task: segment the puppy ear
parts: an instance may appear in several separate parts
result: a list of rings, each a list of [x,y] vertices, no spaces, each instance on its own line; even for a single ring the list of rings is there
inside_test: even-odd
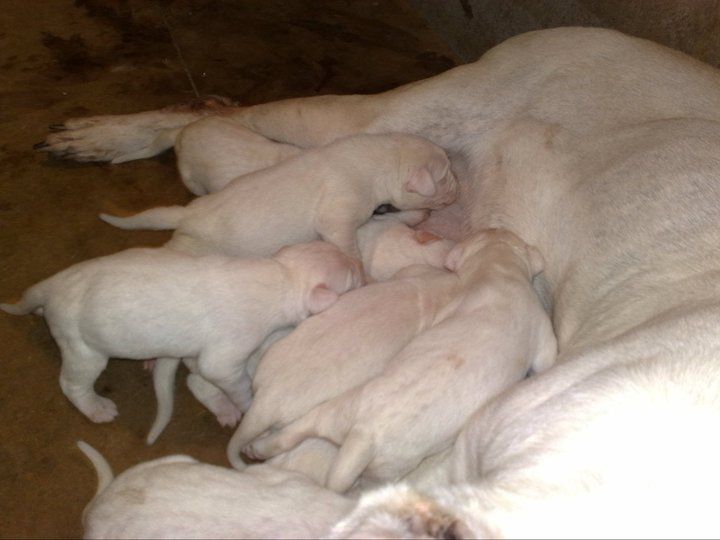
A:
[[[543,256],[539,250],[534,246],[527,245],[526,248],[528,260],[532,276],[536,275],[543,271],[545,266],[545,261]]]
[[[456,272],[460,264],[464,250],[463,246],[460,244],[455,245],[447,255],[444,264],[445,268],[451,271]]]
[[[436,187],[431,174],[427,167],[423,167],[410,174],[410,175],[404,186],[405,191],[412,193],[417,193],[422,196],[427,197],[431,197],[435,195],[436,191]]]
[[[338,300],[338,294],[331,290],[326,285],[322,284],[315,286],[311,291],[307,303],[307,308],[311,314],[317,314],[329,308],[334,303]]]

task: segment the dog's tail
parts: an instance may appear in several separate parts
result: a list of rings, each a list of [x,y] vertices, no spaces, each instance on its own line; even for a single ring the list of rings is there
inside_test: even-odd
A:
[[[156,395],[157,407],[157,411],[155,420],[147,436],[146,441],[147,445],[152,445],[163,431],[171,419],[173,411],[175,376],[180,360],[176,358],[158,358],[153,369],[153,382]]]
[[[96,492],[96,496],[103,492],[113,480],[114,476],[111,467],[107,461],[98,451],[88,444],[83,441],[77,441],[77,445],[94,467],[98,477],[98,486]]]
[[[41,287],[43,281],[31,287],[25,291],[21,300],[15,304],[0,304],[0,310],[13,315],[24,315],[33,312],[39,315],[43,315],[43,307],[45,300],[44,287]]]
[[[102,213],[99,217],[105,222],[113,226],[123,229],[144,229],[157,230],[176,229],[185,213],[185,207],[181,206],[169,206],[167,207],[159,207],[150,209],[131,216],[125,217],[114,216]]]

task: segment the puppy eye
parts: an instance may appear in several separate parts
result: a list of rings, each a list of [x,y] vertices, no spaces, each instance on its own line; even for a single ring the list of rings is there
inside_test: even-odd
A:
[[[395,207],[391,204],[382,204],[375,209],[373,213],[376,215],[382,215],[388,213],[395,213],[400,211],[399,209]]]

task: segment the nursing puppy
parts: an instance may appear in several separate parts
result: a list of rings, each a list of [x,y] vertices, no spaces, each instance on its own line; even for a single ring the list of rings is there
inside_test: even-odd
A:
[[[268,255],[283,246],[321,238],[339,247],[344,253],[360,258],[355,230],[369,219],[379,205],[389,203],[401,210],[439,208],[451,203],[456,196],[457,186],[446,155],[441,148],[419,137],[396,134],[392,135],[364,135],[342,139],[325,147],[306,151],[275,166],[235,179],[219,192],[196,199],[186,207],[175,206],[152,209],[127,218],[100,215],[106,222],[122,228],[176,229],[167,247],[195,254],[216,253],[238,256]]]
[[[375,216],[359,229],[357,234],[364,270],[372,278],[379,281],[387,280],[402,269],[417,264],[426,264],[433,267],[441,268],[448,253],[455,243],[428,231],[418,231],[411,228],[427,218],[427,213],[420,211],[408,211]]]
[[[373,279],[385,279],[399,270],[411,264],[425,262],[439,268],[443,265],[446,253],[454,243],[445,241],[430,233],[418,233],[407,226],[417,224],[427,217],[427,211],[414,210],[375,215],[357,231],[363,263]],[[221,425],[234,427],[243,414],[221,389],[199,376],[195,359],[183,359],[190,372],[187,378],[187,386],[198,400],[215,415]],[[172,415],[174,396],[174,381],[178,363],[176,359],[164,358],[157,361],[153,373],[153,379],[157,402],[157,415],[147,438],[148,444],[153,444],[169,422]],[[258,363],[272,343],[288,335],[292,329],[288,328],[272,333],[252,354],[247,361],[246,372],[249,378],[253,378]],[[418,236],[430,239],[422,243],[418,240]],[[378,310],[385,309],[378,305]]]
[[[527,524],[532,530],[501,529],[492,535],[558,537],[557,525],[576,536],[611,535],[627,537],[629,523],[635,536],[718,536],[709,486],[716,484],[717,458],[696,451],[717,448],[706,440],[714,421],[700,422],[676,401],[667,411],[678,421],[673,426],[695,426],[695,432],[683,431],[684,450],[667,443],[647,445],[642,425],[663,423],[655,407],[638,408],[634,427],[606,416],[573,419],[576,425],[598,430],[587,448],[568,446],[560,456],[525,445],[520,460],[513,440],[545,440],[551,450],[563,415],[534,416],[537,402],[558,403],[553,397],[576,384],[572,379],[561,384],[551,375],[566,364],[604,374],[596,359],[608,365],[634,364],[644,375],[627,387],[626,400],[651,385],[673,387],[678,373],[661,365],[684,365],[683,386],[700,391],[719,378],[708,366],[718,365],[720,294],[716,285],[720,222],[718,185],[720,145],[720,71],[683,54],[651,42],[601,28],[556,28],[514,36],[477,60],[435,77],[371,96],[317,96],[235,109],[231,118],[267,138],[304,147],[318,146],[354,133],[407,132],[426,137],[449,151],[461,186],[465,231],[499,225],[510,228],[542,251],[559,348],[558,367],[521,383],[502,395],[513,407],[492,407],[493,440],[511,442],[490,448],[494,473],[466,480],[479,483],[477,493],[494,493],[496,510],[521,508],[525,518],[506,522],[510,525]],[[132,115],[72,120],[47,139],[41,149],[63,156],[103,160],[153,154],[172,145],[171,129],[211,112],[206,109],[191,117],[154,111]],[[597,500],[583,495],[605,495],[603,486],[589,481],[605,446],[597,441],[622,441],[620,468],[629,496],[598,511]],[[479,496],[467,499],[479,517],[488,509]],[[655,474],[639,477],[635,471],[647,471],[648,456],[654,457]],[[502,499],[506,481],[513,483],[517,497]],[[598,400],[602,394],[578,394],[569,401]],[[553,494],[575,505],[545,503]],[[421,518],[426,508],[421,505],[405,522]],[[562,465],[568,465],[560,483],[552,483]],[[636,480],[647,484],[641,491],[627,489]],[[545,473],[528,479],[526,466]],[[674,442],[673,427],[658,430]],[[526,134],[539,143],[528,151]],[[522,124],[525,119],[543,127],[539,130]],[[505,127],[520,122],[508,135]],[[629,374],[619,369],[618,379]]]
[[[310,315],[327,309],[342,294],[360,285],[360,272],[355,262],[328,243],[314,242],[282,249],[273,258],[238,260],[219,256],[195,257],[167,249],[137,248],[77,264],[28,289],[20,303],[13,305],[1,304],[0,308],[9,313],[24,314],[36,311],[43,313],[62,354],[60,382],[63,392],[78,409],[94,422],[110,422],[117,414],[115,403],[94,393],[93,384],[106,365],[109,357],[144,359],[152,357],[196,358],[200,374],[225,392],[232,402],[243,411],[250,402],[249,381],[244,372],[245,360],[273,330],[296,323]]]
[[[538,251],[507,231],[488,229],[457,245],[447,257],[446,265],[458,274],[463,289],[445,320],[421,334],[396,356],[381,375],[363,385],[318,406],[302,418],[274,434],[250,444],[246,453],[258,459],[288,450],[309,437],[323,437],[342,447],[328,475],[327,487],[344,493],[363,472],[375,480],[394,480],[411,471],[425,458],[451,445],[464,423],[481,405],[525,377],[531,367],[536,372],[544,371],[554,363],[558,351],[551,323],[531,285],[532,277],[542,271],[543,260]]]
[[[80,441],[78,446],[93,464],[98,475],[97,493],[83,513],[84,539],[184,538],[318,538],[353,507],[352,501],[318,486],[301,474],[276,469],[268,465],[255,465],[242,472],[202,463],[188,456],[174,455],[136,465],[115,478],[106,460],[95,449]]]
[[[272,166],[302,152],[299,148],[292,145],[275,142],[261,136],[224,117],[209,117],[190,124],[180,131],[175,142],[178,169],[183,182],[192,193],[199,196],[217,192],[237,177]]]
[[[273,345],[262,358],[253,381],[253,402],[228,446],[228,458],[234,467],[241,469],[245,466],[238,454],[243,446],[273,427],[281,427],[295,420],[320,403],[339,395],[381,373],[389,361],[416,336],[442,319],[444,309],[458,294],[459,280],[455,274],[423,265],[404,269],[394,280],[369,285],[344,295],[324,313],[304,321],[287,337]]]

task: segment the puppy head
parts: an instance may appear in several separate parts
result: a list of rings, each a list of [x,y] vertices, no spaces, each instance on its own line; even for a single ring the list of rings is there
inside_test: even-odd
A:
[[[543,256],[537,248],[527,244],[515,234],[507,230],[501,229],[485,229],[457,244],[448,254],[445,260],[445,266],[448,270],[456,272],[461,271],[471,264],[482,264],[483,257],[497,257],[499,253],[505,252],[513,254],[525,264],[530,279],[544,270],[545,262]]]
[[[393,205],[400,209],[437,209],[448,205],[454,201],[457,196],[458,188],[457,181],[450,167],[450,161],[442,148],[422,138],[408,135],[393,135],[398,158],[397,186],[390,190]]]
[[[476,527],[469,526],[462,517],[456,515],[453,506],[443,507],[431,496],[419,493],[404,485],[392,485],[364,495],[353,512],[334,527],[328,537],[333,538],[388,538],[441,539],[490,538],[483,526]]]
[[[289,269],[295,282],[304,292],[304,304],[309,314],[316,314],[328,308],[343,294],[364,284],[365,280],[362,265],[360,261],[343,253],[335,246],[326,242],[318,241],[281,248],[274,258]]]

